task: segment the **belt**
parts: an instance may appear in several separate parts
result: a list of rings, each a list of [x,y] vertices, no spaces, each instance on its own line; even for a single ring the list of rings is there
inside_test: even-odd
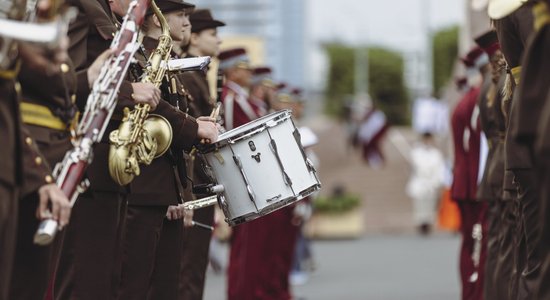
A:
[[[20,107],[22,117],[22,121],[27,124],[39,126],[64,131],[69,129],[69,125],[75,125],[78,119],[78,113],[69,124],[65,123],[62,119],[54,115],[48,107],[42,105],[31,103],[25,102],[21,102]]]
[[[17,60],[13,69],[4,70],[0,70],[0,78],[3,79],[8,80],[13,79],[18,75],[20,68],[21,65],[20,60]]]
[[[518,67],[511,68],[511,74],[513,77],[514,81],[516,85],[519,85],[521,76],[521,66],[516,66]]]

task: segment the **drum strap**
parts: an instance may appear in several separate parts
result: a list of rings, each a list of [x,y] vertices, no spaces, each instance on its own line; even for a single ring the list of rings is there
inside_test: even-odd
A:
[[[234,103],[233,99],[234,95],[233,93],[229,93],[227,97],[224,99],[224,103],[225,123],[225,127],[228,131],[229,130],[233,129],[233,113]]]
[[[227,94],[224,100],[224,107],[226,126],[227,130],[233,129],[234,121],[234,111],[235,101],[242,110],[250,121],[254,120],[258,117],[249,102],[247,98],[241,94],[233,92]]]

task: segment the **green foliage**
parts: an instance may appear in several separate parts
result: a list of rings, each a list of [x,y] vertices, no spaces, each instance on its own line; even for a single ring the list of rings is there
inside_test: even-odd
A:
[[[317,198],[313,201],[313,205],[314,211],[322,213],[338,213],[347,212],[359,206],[360,204],[360,198],[356,195],[352,195],[346,194],[344,195],[334,196],[326,198],[322,197]]]
[[[390,124],[399,125],[408,124],[409,120],[409,110],[408,97],[404,81],[404,63],[400,54],[381,48],[373,48],[369,50],[369,93],[376,104],[381,110],[385,112]]]
[[[437,92],[441,90],[441,88],[445,86],[451,77],[454,65],[456,61],[458,53],[458,42],[459,26],[454,26],[439,31],[434,34],[432,42],[433,48],[433,83],[434,91]]]
[[[385,112],[390,124],[407,124],[409,115],[408,108],[408,97],[403,76],[404,65],[403,60],[400,54],[383,48],[376,47],[368,48],[369,68],[369,93],[373,101],[381,110]],[[334,116],[341,116],[343,112],[343,108],[346,101],[351,98],[354,92],[355,62],[354,48],[334,43],[325,45],[325,49],[329,57],[330,61],[326,91],[326,102],[325,109],[328,114]]]

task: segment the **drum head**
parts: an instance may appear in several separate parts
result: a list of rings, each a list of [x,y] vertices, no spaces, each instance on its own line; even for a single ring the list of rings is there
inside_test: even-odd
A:
[[[216,149],[221,148],[231,142],[245,138],[248,136],[253,135],[264,130],[265,128],[269,128],[274,126],[286,120],[291,118],[292,113],[291,110],[286,109],[286,110],[277,111],[270,114],[257,119],[233,129],[223,133],[219,135],[218,139],[216,142],[209,145],[205,145],[202,149],[199,149],[201,153],[208,153]]]

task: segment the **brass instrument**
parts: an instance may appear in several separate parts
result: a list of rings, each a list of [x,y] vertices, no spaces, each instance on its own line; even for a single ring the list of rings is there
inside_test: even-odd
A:
[[[75,8],[62,7],[64,0],[53,0],[47,12],[39,12],[36,7],[37,0],[22,1],[20,0],[0,0],[0,70],[8,69],[13,63],[18,54],[17,41],[24,41],[42,44],[48,48],[53,49],[59,45],[61,38],[67,35],[68,27],[69,22],[76,17],[77,12]],[[37,23],[38,13],[42,18],[41,23]]]
[[[109,172],[114,181],[121,185],[125,185],[131,182],[140,172],[139,164],[149,165],[153,159],[162,155],[168,150],[172,140],[172,128],[168,121],[162,116],[149,114],[151,107],[147,104],[137,104],[132,112],[128,108],[124,108],[124,115],[120,127],[110,133]],[[144,76],[141,82],[152,83],[158,88],[161,84],[166,71],[166,63],[170,57],[172,43],[167,22],[154,0],[150,6],[160,22],[162,31],[158,45],[148,60]]]

